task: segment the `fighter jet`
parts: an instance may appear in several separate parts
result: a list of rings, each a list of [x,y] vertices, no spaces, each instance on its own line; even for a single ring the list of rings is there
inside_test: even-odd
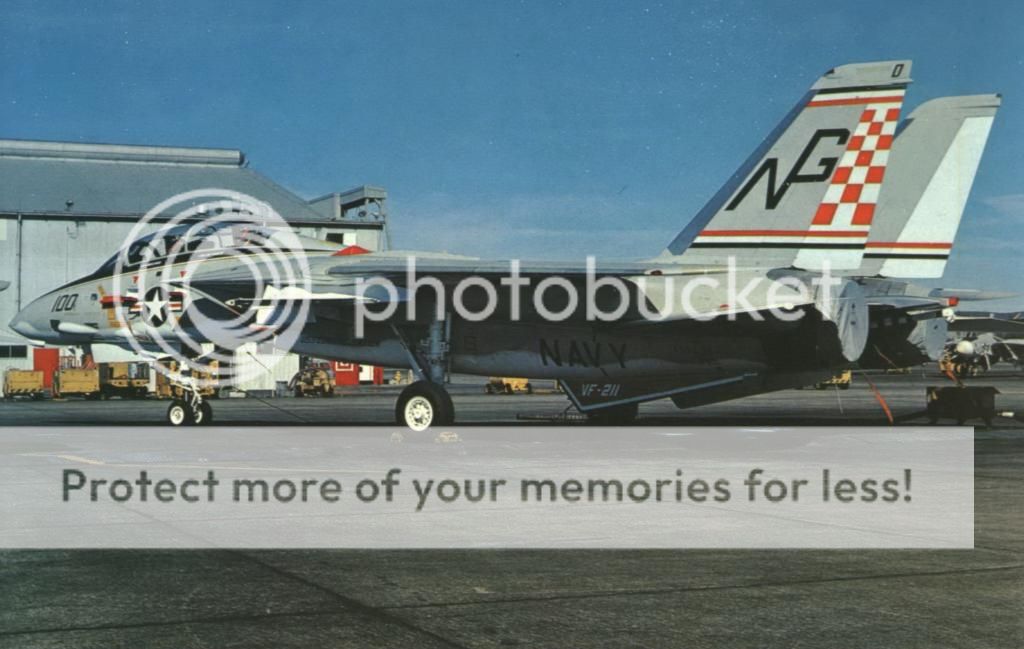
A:
[[[877,308],[907,309],[906,298],[886,282],[898,272],[921,277],[906,264],[930,264],[951,245],[956,226],[941,239],[921,238],[910,224],[936,217],[933,203],[943,182],[955,182],[959,203],[938,214],[942,223],[958,222],[978,162],[959,175],[946,162],[972,112],[956,101],[922,111],[919,124],[954,115],[947,138],[928,151],[928,140],[906,149],[935,163],[899,182],[894,142],[913,141],[911,126],[898,134],[901,107],[910,79],[910,60],[848,64],[827,71],[659,256],[626,263],[535,263],[484,260],[433,253],[391,251],[377,253],[289,236],[285,229],[224,219],[210,225],[197,215],[126,245],[96,272],[38,298],[15,317],[10,327],[32,340],[64,345],[111,343],[146,351],[176,345],[189,361],[199,365],[210,347],[229,350],[254,335],[293,352],[321,358],[413,369],[417,378],[396,400],[395,421],[416,430],[455,421],[455,408],[444,386],[449,372],[558,379],[573,404],[596,423],[631,422],[641,402],[669,398],[680,408],[815,383],[857,363],[865,353]],[[209,423],[212,409],[193,389],[188,399],[171,404],[167,420],[173,424]],[[896,235],[872,246],[876,222],[885,218],[884,208],[897,215]],[[978,126],[965,137],[972,147],[983,147],[989,131]],[[998,100],[989,95],[978,111],[990,126]],[[922,260],[905,256],[928,250]]]
[[[1002,313],[974,311],[957,312],[955,320],[949,324],[950,339],[946,345],[946,352],[954,367],[959,368],[962,375],[972,375],[991,368],[995,363],[1010,363],[1019,368],[1024,360],[1024,312]]]

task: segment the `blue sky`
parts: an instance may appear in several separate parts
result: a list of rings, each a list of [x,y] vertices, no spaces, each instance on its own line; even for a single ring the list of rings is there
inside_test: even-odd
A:
[[[502,257],[644,256],[659,253],[822,71],[845,62],[907,57],[916,61],[907,108],[939,95],[1002,92],[1004,98],[944,284],[1023,290],[1019,261],[1024,235],[1024,160],[1024,51],[1020,47],[1024,5],[1010,2],[615,2],[485,2],[233,3],[52,3],[6,1],[0,11],[0,137],[230,147],[244,150],[258,170],[307,197],[364,183],[383,185],[390,191],[394,245]]]

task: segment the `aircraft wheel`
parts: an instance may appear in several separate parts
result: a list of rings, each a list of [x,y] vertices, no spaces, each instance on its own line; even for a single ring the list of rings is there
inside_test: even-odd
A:
[[[194,423],[191,409],[183,400],[174,399],[167,410],[167,421],[173,426],[181,426],[190,425]]]
[[[455,421],[455,407],[450,395],[447,390],[441,389],[445,403],[446,413],[447,413],[445,419],[439,423],[446,425],[452,425]]]
[[[588,423],[595,425],[627,425],[633,422],[637,418],[639,405],[636,403],[631,403],[602,409],[586,413]]]
[[[396,422],[418,432],[425,430],[432,425],[448,425],[454,421],[454,408],[451,398],[443,387],[428,381],[417,381],[404,389],[398,399],[396,406]]]
[[[212,423],[213,419],[212,406],[204,400],[200,403],[198,412],[193,414],[193,422],[197,425],[208,425]]]

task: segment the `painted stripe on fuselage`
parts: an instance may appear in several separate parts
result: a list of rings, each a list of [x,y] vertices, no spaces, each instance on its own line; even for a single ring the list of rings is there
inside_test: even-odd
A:
[[[747,373],[739,376],[716,380],[700,384],[692,385],[655,393],[651,393],[623,399],[586,406],[582,405],[566,382],[560,381],[570,399],[577,408],[582,412],[631,403],[655,400],[686,392],[688,392],[740,382],[757,374]]]

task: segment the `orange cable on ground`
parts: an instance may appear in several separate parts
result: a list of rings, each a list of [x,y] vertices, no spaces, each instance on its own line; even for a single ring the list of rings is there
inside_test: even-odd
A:
[[[869,386],[878,402],[881,406],[888,420],[890,425],[894,425],[894,418],[890,408],[878,389],[872,381],[865,374],[860,375],[863,377]]]

